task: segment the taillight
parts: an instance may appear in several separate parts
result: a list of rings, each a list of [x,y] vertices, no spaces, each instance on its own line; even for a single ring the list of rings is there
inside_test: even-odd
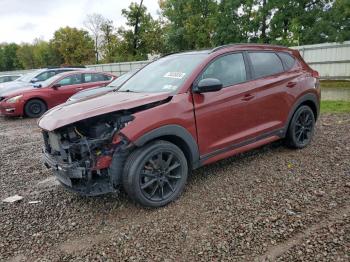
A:
[[[312,71],[312,77],[317,78],[321,77],[320,76],[318,72],[319,71],[313,70]]]
[[[312,73],[311,74],[314,79],[314,86],[316,89],[320,88],[320,82],[319,77],[320,77],[318,72],[316,70],[312,70]]]

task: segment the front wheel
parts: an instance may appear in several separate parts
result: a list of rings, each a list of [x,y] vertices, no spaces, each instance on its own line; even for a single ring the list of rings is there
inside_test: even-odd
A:
[[[315,119],[314,113],[309,106],[304,105],[298,108],[294,114],[290,123],[287,133],[286,139],[287,145],[293,148],[304,148],[310,143],[314,133]]]
[[[24,111],[25,115],[31,118],[35,118],[39,117],[44,114],[47,110],[46,104],[42,101],[38,99],[32,99],[27,102],[24,108]]]
[[[141,148],[135,150],[128,158],[125,164],[123,178],[123,185],[130,198],[146,207],[161,207],[177,199],[184,189],[188,175],[188,167],[187,160],[182,151],[175,145],[166,141],[155,141]]]

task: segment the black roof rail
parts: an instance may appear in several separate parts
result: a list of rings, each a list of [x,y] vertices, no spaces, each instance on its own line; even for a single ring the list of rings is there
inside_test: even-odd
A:
[[[212,53],[227,47],[232,47],[237,45],[239,44],[233,43],[229,44],[223,45],[213,48],[211,51],[211,53]]]
[[[49,66],[45,68],[50,69],[54,69],[69,68],[86,68],[86,66],[84,65],[75,65],[73,66]]]
[[[160,58],[164,57],[175,54],[179,53],[181,52],[169,52],[171,53],[167,53],[165,54],[160,56]]]
[[[207,48],[200,48],[202,49],[190,50],[184,50],[178,51],[167,53],[161,56],[160,57],[160,58],[175,54],[191,53],[192,52],[201,52],[208,51],[209,54],[211,51],[211,49]]]
[[[216,47],[211,50],[211,53],[215,52],[224,48],[236,46],[242,45],[255,46],[255,45],[258,46],[258,45],[270,47],[274,47],[287,48],[287,47],[279,45],[268,44],[258,43],[231,43],[233,44],[228,44]]]
[[[75,65],[71,66],[64,66],[61,68],[86,68],[86,66],[84,65]]]

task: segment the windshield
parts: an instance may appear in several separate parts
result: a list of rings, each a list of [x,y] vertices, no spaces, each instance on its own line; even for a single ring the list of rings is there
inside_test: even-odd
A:
[[[130,71],[120,76],[115,80],[108,85],[107,87],[115,88],[119,87],[127,81],[131,76],[137,72],[137,70],[132,70],[134,71]]]
[[[28,73],[17,79],[17,80],[22,82],[26,82],[28,83],[40,73],[44,71],[42,70],[36,70],[36,71]]]
[[[201,53],[195,54],[179,54],[167,56],[147,65],[126,82],[118,91],[131,92],[144,92],[148,93],[165,92],[172,92],[177,90],[182,85],[192,72],[207,56],[207,54]]]
[[[60,74],[56,74],[55,76],[51,77],[44,81],[40,82],[40,86],[42,87],[46,87],[50,85],[57,80],[63,76]]]

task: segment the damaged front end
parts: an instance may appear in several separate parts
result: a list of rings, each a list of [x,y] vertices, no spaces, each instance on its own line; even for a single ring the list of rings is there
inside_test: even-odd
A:
[[[115,191],[120,183],[120,179],[122,170],[122,164],[126,156],[128,151],[132,145],[119,131],[134,119],[131,113],[125,112],[119,112],[117,113],[111,113],[83,120],[57,129],[52,131],[43,131],[45,144],[44,149],[44,162],[47,168],[52,168],[57,179],[67,188],[81,194],[90,196],[102,194]]]

